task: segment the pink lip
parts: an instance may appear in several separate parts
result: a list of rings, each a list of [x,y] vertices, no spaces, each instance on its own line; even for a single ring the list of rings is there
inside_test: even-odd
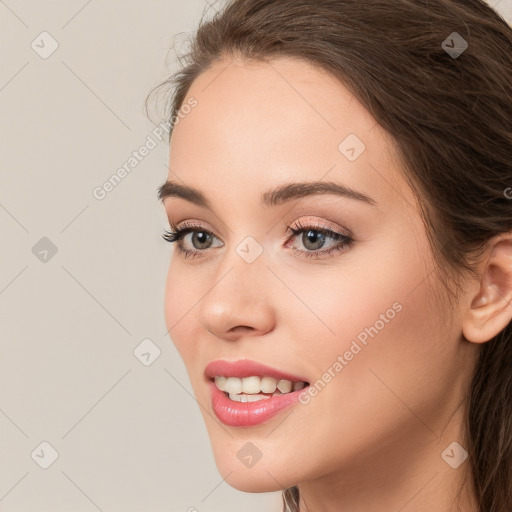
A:
[[[303,381],[308,382],[305,378],[287,373],[254,361],[246,359],[234,361],[217,360],[210,363],[206,366],[204,374],[208,381],[217,376],[236,377],[240,378],[252,376],[269,376],[278,379],[289,380],[293,382]]]
[[[231,362],[223,360],[217,360],[208,364],[204,373],[206,378],[209,382],[212,404],[212,408],[216,416],[226,425],[240,427],[250,427],[264,422],[298,401],[300,393],[308,389],[306,388],[255,402],[241,402],[233,401],[217,388],[214,381],[214,376],[236,377],[240,378],[252,376],[269,376],[279,380],[283,379],[294,382],[307,381],[305,378],[287,373],[254,361],[245,359]]]
[[[301,392],[307,391],[307,387],[296,391],[255,402],[239,402],[233,401],[222,391],[216,387],[215,382],[211,381],[209,384],[212,402],[212,407],[215,414],[221,422],[229,426],[240,427],[250,427],[265,422],[286,408],[296,403]]]

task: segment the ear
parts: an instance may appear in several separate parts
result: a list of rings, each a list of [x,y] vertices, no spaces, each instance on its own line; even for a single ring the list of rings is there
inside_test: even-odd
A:
[[[512,231],[491,239],[480,272],[481,277],[480,281],[475,283],[473,295],[471,299],[470,309],[465,312],[462,327],[464,337],[470,342],[482,343],[490,340],[502,331],[512,320]]]

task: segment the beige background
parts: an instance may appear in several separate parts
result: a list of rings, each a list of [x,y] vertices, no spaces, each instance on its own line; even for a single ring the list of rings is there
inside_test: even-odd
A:
[[[174,53],[168,53],[177,34],[193,31],[204,9],[213,14],[221,2],[158,0],[129,2],[120,0],[0,0],[0,249],[0,511],[72,511],[260,512],[280,511],[281,493],[247,494],[228,487],[216,470],[207,434],[184,367],[166,331],[163,310],[164,285],[171,247],[159,237],[167,225],[163,209],[156,199],[156,188],[167,178],[168,149],[164,139],[101,201],[92,192],[106,181],[151,137],[155,142],[154,126],[144,115],[143,100],[151,88],[177,66]],[[512,23],[512,0],[489,0],[492,5]],[[144,339],[151,339],[149,354],[142,357],[148,367],[135,357],[134,350]],[[46,470],[40,466],[52,462],[52,450],[41,442],[48,442],[59,456]],[[59,47],[44,59],[54,43]]]

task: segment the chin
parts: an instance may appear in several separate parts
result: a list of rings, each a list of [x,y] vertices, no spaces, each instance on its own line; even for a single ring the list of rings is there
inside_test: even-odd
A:
[[[294,477],[298,475],[291,475],[289,471],[283,471],[282,463],[274,458],[266,459],[262,457],[251,465],[250,463],[246,466],[242,460],[244,456],[238,456],[239,452],[239,448],[231,450],[228,446],[224,445],[216,450],[214,446],[214,457],[216,466],[219,473],[228,485],[242,492],[257,493],[273,492],[282,490],[295,484],[295,481],[290,481],[290,477]]]
[[[232,468],[225,473],[219,470],[222,476],[225,480],[227,484],[236,489],[243,492],[254,493],[262,493],[279,491],[285,489],[286,483],[282,482],[278,475],[273,478],[271,470],[269,471],[270,475],[263,469],[258,470],[254,467],[249,469],[239,469],[233,470]]]

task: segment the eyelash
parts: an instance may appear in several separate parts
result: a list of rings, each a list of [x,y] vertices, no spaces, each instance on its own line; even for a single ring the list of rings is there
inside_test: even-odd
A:
[[[327,250],[306,251],[291,247],[292,252],[297,253],[304,257],[319,259],[320,256],[329,255],[335,252],[344,252],[352,247],[355,241],[351,236],[336,232],[325,227],[303,224],[299,221],[294,228],[288,227],[289,231],[294,237],[305,231],[314,231],[334,240],[340,242]],[[183,238],[188,234],[192,232],[200,232],[215,237],[213,233],[196,225],[189,225],[185,224],[183,227],[179,228],[171,224],[171,230],[166,230],[162,237],[166,241],[170,243],[177,242],[178,252],[186,258],[191,258],[202,257],[198,255],[207,250],[196,250],[192,251],[183,247]]]

